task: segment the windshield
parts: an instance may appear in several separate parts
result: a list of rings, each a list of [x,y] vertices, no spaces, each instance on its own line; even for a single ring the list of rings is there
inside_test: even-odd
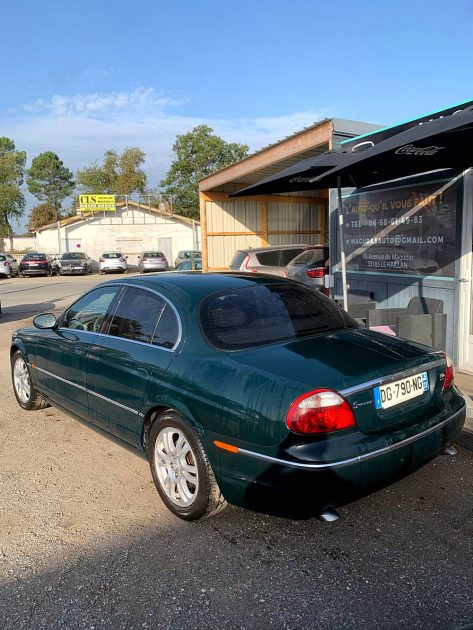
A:
[[[84,255],[86,254],[73,252],[74,253],[66,253],[62,255],[62,260],[84,259],[87,257]]]
[[[46,259],[46,255],[42,253],[31,253],[24,256],[23,260],[42,260]]]
[[[211,345],[223,350],[235,350],[299,338],[329,331],[359,327],[355,320],[333,302],[319,292],[303,286],[297,286],[292,284],[259,285],[226,291],[208,296],[200,303],[200,320],[203,331]]]

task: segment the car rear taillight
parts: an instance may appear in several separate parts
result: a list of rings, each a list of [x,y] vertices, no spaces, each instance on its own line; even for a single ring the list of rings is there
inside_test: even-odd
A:
[[[3,265],[4,267],[8,267],[9,265],[9,263],[8,262],[4,262]]]
[[[250,269],[249,270],[248,265],[250,261],[250,256],[248,255],[245,259],[243,265],[244,269],[248,271],[257,273],[258,272],[254,269]]]
[[[101,263],[105,262],[105,260],[102,256],[99,260],[100,264]]]
[[[446,364],[445,377],[443,387],[443,391],[449,390],[453,386],[455,373],[453,361],[449,356],[445,354]]]
[[[40,260],[39,263],[42,264],[47,264],[47,260],[45,258],[44,260]]]
[[[302,395],[293,402],[288,411],[286,419],[286,424],[291,431],[300,434],[316,434],[336,431],[352,427],[356,425],[355,417],[347,401],[335,391],[327,389],[318,389]]]
[[[167,264],[167,259],[164,257],[163,257],[159,259],[161,263],[162,262],[166,262]]]
[[[322,278],[326,275],[327,271],[328,270],[324,267],[318,267],[316,268],[308,269],[306,273],[307,273],[308,277],[313,278]]]

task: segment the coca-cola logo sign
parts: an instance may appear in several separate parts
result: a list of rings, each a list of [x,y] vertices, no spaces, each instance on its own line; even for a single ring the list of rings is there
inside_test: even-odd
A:
[[[305,177],[297,176],[289,180],[289,183],[307,183],[311,182],[314,178],[314,176],[309,177]]]
[[[413,144],[409,144],[399,148],[395,152],[395,154],[400,155],[430,156],[434,155],[446,147],[431,145],[433,146],[422,147],[418,147]]]

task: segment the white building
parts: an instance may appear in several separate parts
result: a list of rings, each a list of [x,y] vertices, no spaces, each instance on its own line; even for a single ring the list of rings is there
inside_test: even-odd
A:
[[[98,261],[103,252],[117,250],[128,256],[128,263],[136,266],[138,254],[147,250],[162,251],[172,266],[180,250],[201,249],[200,225],[197,221],[135,202],[129,201],[118,204],[115,212],[107,212],[87,213],[62,220],[59,237],[56,223],[46,225],[35,232],[35,249],[50,254],[78,251],[86,252],[90,257]]]

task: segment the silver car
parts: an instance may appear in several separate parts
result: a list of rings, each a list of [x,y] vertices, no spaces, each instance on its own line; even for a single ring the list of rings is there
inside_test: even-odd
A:
[[[311,246],[307,244],[295,244],[291,245],[286,245],[261,248],[251,248],[237,251],[234,256],[229,266],[231,270],[249,271],[281,276],[285,277],[285,268],[288,263],[302,252]]]
[[[286,277],[303,283],[313,288],[323,291],[325,287],[325,277],[329,272],[329,249],[328,245],[313,246],[300,254],[289,263],[285,270]]]
[[[5,277],[9,278],[14,275],[18,275],[18,263],[16,258],[9,254],[1,253],[0,256],[0,277]]]
[[[99,259],[99,273],[104,274],[108,272],[114,272],[127,273],[128,269],[127,257],[119,252],[104,252]]]
[[[158,251],[146,251],[137,257],[139,258],[138,267],[140,273],[144,273],[150,271],[166,271],[169,269],[168,260],[162,252]]]

